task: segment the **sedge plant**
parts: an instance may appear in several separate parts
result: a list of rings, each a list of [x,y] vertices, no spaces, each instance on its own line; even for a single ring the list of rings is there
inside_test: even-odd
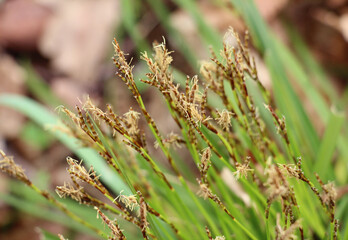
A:
[[[227,33],[219,52],[212,52],[210,61],[202,62],[199,75],[187,76],[185,84],[178,84],[171,70],[172,57],[164,42],[153,44],[153,54],[145,52],[140,56],[148,68],[148,74],[140,81],[159,91],[176,126],[171,133],[163,133],[146,107],[133,74],[133,67],[115,38],[113,42],[115,54],[113,59],[117,72],[117,79],[123,81],[136,100],[137,106],[124,113],[117,113],[110,104],[104,107],[96,106],[88,96],[80,107],[72,110],[62,106],[58,109],[67,116],[54,129],[70,136],[78,141],[81,147],[88,147],[97,151],[112,173],[122,179],[123,185],[119,192],[115,192],[102,180],[103,172],[97,172],[92,165],[88,168],[81,159],[66,157],[70,179],[55,188],[59,198],[70,198],[82,205],[94,209],[97,216],[105,225],[104,229],[98,228],[70,210],[52,194],[35,186],[18,164],[9,156],[1,151],[0,169],[20,180],[45,198],[73,219],[92,231],[102,239],[277,239],[309,239],[315,238],[337,239],[339,235],[339,220],[335,215],[337,193],[333,182],[325,182],[312,170],[306,149],[299,149],[291,129],[287,128],[287,120],[275,106],[270,93],[260,81],[256,65],[250,49],[248,31],[242,38],[231,29]],[[140,122],[144,122],[147,129],[140,128]],[[96,190],[100,195],[93,194],[91,189]],[[59,239],[65,239],[63,235],[59,235]]]

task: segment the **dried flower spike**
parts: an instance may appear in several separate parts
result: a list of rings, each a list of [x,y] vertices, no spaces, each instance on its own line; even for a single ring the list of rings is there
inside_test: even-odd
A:
[[[213,198],[214,196],[214,195],[210,189],[209,189],[208,185],[203,183],[199,180],[198,181],[200,189],[197,193],[198,195],[199,196],[204,198],[205,200],[209,198]]]
[[[120,193],[114,200],[115,201],[117,200],[125,204],[125,206],[131,210],[132,211],[135,209],[133,208],[139,206],[139,205],[137,201],[137,198],[133,195],[127,196],[122,194],[123,190]]]
[[[69,167],[68,172],[76,177],[81,180],[88,183],[93,182],[98,180],[99,176],[96,176],[96,175],[92,167],[91,167],[89,171],[86,170],[84,166],[82,166],[82,162],[81,160],[79,164],[78,161],[70,157],[67,157],[67,161],[69,165]]]
[[[155,53],[154,58],[154,59],[162,71],[166,71],[169,67],[173,60],[174,59],[170,56],[173,51],[168,51],[166,47],[166,44],[165,39],[163,36],[163,41],[161,44],[155,45],[154,46]]]
[[[290,190],[287,182],[281,174],[280,170],[279,169],[276,165],[271,165],[269,169],[267,171],[268,178],[265,184],[265,185],[269,187],[270,199],[274,199],[279,196],[284,196],[288,195]]]
[[[28,185],[31,185],[31,181],[28,178],[24,172],[23,168],[19,165],[16,164],[11,156],[7,156],[2,150],[0,150],[0,154],[2,158],[2,160],[0,160],[0,170],[18,179],[18,180],[22,181]]]
[[[211,155],[211,151],[210,147],[208,147],[204,149],[201,157],[201,161],[198,165],[198,167],[200,171],[202,182],[205,184],[207,184],[207,173],[209,168],[211,164],[211,159],[210,161]]]
[[[329,205],[330,204],[334,203],[336,199],[337,195],[337,190],[336,192],[335,186],[333,182],[328,182],[327,184],[323,185],[322,186],[323,192],[321,194],[321,198],[325,204]]]
[[[84,193],[82,192],[83,188],[81,187],[77,189],[76,189],[69,183],[64,182],[64,185],[62,186],[57,186],[56,188],[56,192],[60,198],[66,198],[64,197],[69,196],[73,199],[81,203],[82,203],[82,199],[86,197]]]
[[[233,174],[237,180],[238,179],[241,177],[247,178],[247,177],[248,172],[253,172],[254,170],[249,167],[250,161],[248,160],[243,164],[239,164],[241,163],[236,162],[236,170]]]
[[[139,131],[138,126],[138,121],[140,117],[140,113],[134,111],[131,107],[128,112],[124,114],[125,119],[124,120],[125,124],[127,125],[128,129],[130,135],[134,135],[138,134]]]
[[[112,221],[96,207],[93,208],[97,210],[97,219],[100,216],[103,221],[109,228],[112,232],[113,236],[111,238],[112,240],[115,239],[115,240],[117,239],[119,240],[126,239],[120,228],[117,223],[115,219],[115,221]]]
[[[278,212],[277,217],[277,224],[275,229],[276,235],[276,240],[289,240],[296,239],[297,237],[294,233],[295,229],[301,226],[300,221],[301,220],[296,220],[295,222],[291,224],[289,228],[284,227],[284,229],[281,225],[280,220],[280,215]]]
[[[163,140],[163,144],[167,147],[173,146],[175,148],[181,148],[181,147],[180,143],[184,143],[184,140],[178,135],[172,132],[166,137],[168,138],[164,139]],[[154,145],[154,146],[156,150],[159,146],[159,144],[157,140]]]
[[[200,170],[205,173],[207,172],[210,166],[211,162],[210,160],[211,156],[211,151],[210,147],[207,147],[207,148],[203,150],[203,151],[201,159],[201,163],[199,165]]]
[[[138,191],[139,199],[140,210],[139,211],[139,215],[141,223],[140,225],[143,236],[144,239],[148,239],[146,232],[147,227],[148,229],[149,224],[147,220],[147,205],[144,198],[141,193],[142,192]]]
[[[290,177],[300,178],[301,173],[302,175],[302,170],[298,168],[299,167],[294,164],[278,164],[279,167],[282,171],[284,173]]]

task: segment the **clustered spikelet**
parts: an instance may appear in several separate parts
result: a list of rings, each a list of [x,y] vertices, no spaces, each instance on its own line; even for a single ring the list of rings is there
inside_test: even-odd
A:
[[[126,239],[120,228],[117,223],[115,219],[115,221],[111,221],[107,216],[96,207],[95,208],[97,211],[97,218],[99,218],[99,216],[102,220],[108,227],[112,232],[113,235],[110,237],[108,238],[111,240],[121,240]]]
[[[300,176],[302,172],[296,165],[292,164],[278,164],[279,168],[281,169],[283,173],[290,177],[299,178],[300,178]]]
[[[86,110],[87,111],[93,115],[95,119],[99,120],[98,116],[100,116],[104,114],[104,112],[95,105],[92,101],[89,96],[87,96],[85,102],[83,104],[82,109]]]
[[[139,112],[134,111],[131,107],[128,112],[124,114],[125,119],[124,120],[124,121],[127,125],[128,131],[130,135],[134,135],[138,134],[139,131],[138,126],[138,122],[140,114]]]
[[[86,197],[82,190],[84,189],[81,187],[80,187],[76,189],[69,183],[64,182],[64,185],[62,186],[58,186],[56,187],[56,191],[57,193],[60,198],[66,198],[64,197],[69,196],[73,199],[81,203],[82,203],[83,198],[85,198]]]
[[[197,181],[199,185],[200,188],[198,192],[197,191],[198,196],[199,196],[205,199],[210,199],[218,205],[228,216],[232,218],[232,220],[235,220],[235,218],[229,211],[217,195],[212,192],[207,183],[203,183],[198,178]]]
[[[284,116],[281,118],[278,117],[278,116],[270,105],[268,105],[264,104],[265,108],[270,111],[276,123],[277,132],[282,135],[287,145],[289,145],[290,144],[286,128],[285,120],[285,116]]]
[[[203,199],[214,198],[214,194],[212,192],[209,188],[208,185],[203,183],[199,180],[198,179],[199,186],[200,188],[197,194],[201,197],[205,198]]]
[[[137,193],[139,197],[139,207],[140,205],[139,214],[141,224],[141,228],[142,234],[144,239],[148,239],[146,231],[147,227],[148,229],[149,224],[147,220],[147,205],[144,198],[141,193],[139,190]]]
[[[202,95],[199,90],[198,81],[198,76],[193,76],[191,80],[189,76],[187,77],[185,89],[185,93],[180,92],[179,85],[175,85],[173,81],[173,77],[164,63],[172,61],[171,60],[170,52],[166,49],[165,43],[161,43],[163,44],[156,48],[154,59],[150,58],[147,53],[143,53],[142,58],[147,64],[151,72],[147,74],[148,80],[141,80],[159,89],[168,102],[169,102],[177,113],[183,118],[188,120],[195,126],[199,126],[202,124],[207,124],[211,117],[205,115],[204,108],[205,100],[206,96]]]
[[[114,63],[117,67],[119,71],[119,72],[115,73],[123,80],[130,90],[135,90],[134,87],[133,83],[134,84],[132,71],[133,67],[127,62],[125,55],[121,49],[115,38],[113,42],[114,50],[114,58],[113,56]]]
[[[322,192],[319,196],[320,200],[321,200],[322,204],[327,206],[331,219],[332,224],[335,221],[334,216],[336,204],[337,190],[336,192],[335,186],[333,182],[329,182],[326,184],[323,183],[318,174],[316,174],[316,177],[323,191]]]
[[[267,182],[264,184],[269,187],[269,194],[271,199],[273,199],[279,196],[283,197],[290,193],[289,192],[289,187],[288,183],[284,177],[281,173],[279,168],[275,165],[272,165],[267,171],[266,173],[268,178],[267,177]]]
[[[322,186],[323,190],[321,197],[324,203],[328,205],[333,204],[335,202],[337,195],[337,194],[334,183],[332,182],[330,182]]]
[[[24,172],[23,168],[19,165],[16,164],[11,156],[7,156],[1,149],[0,151],[0,155],[2,159],[0,161],[0,170],[22,181],[28,185],[31,185],[31,181],[28,178]]]
[[[220,126],[221,126],[223,130],[228,131],[231,125],[231,119],[232,113],[225,109],[220,112],[218,112],[219,117],[215,118],[215,119]]]
[[[134,195],[127,196],[122,194],[123,191],[121,191],[119,195],[116,197],[114,201],[118,200],[124,204],[128,208],[132,211],[135,209],[133,208],[139,206],[139,204],[138,204],[136,196]]]
[[[154,47],[155,55],[154,59],[156,63],[160,66],[162,71],[165,72],[167,71],[169,67],[173,60],[173,59],[171,56],[172,51],[167,51],[166,46],[165,38],[163,36],[163,43],[159,44],[154,43]]]
[[[253,172],[254,170],[249,167],[250,161],[248,160],[243,164],[241,164],[237,162],[235,165],[236,166],[236,170],[233,174],[237,180],[238,179],[241,177],[247,178],[248,172]]]
[[[211,164],[211,159],[210,161],[211,155],[211,150],[208,146],[205,150],[204,148],[201,158],[201,161],[199,165],[198,165],[203,183],[207,183],[207,173],[209,168]]]
[[[294,218],[292,208],[297,207],[297,202],[292,188],[289,184],[285,177],[282,173],[278,166],[274,165],[271,165],[266,172],[268,178],[265,184],[268,188],[269,196],[267,200],[266,217],[267,219],[269,216],[269,210],[272,203],[274,201],[279,197],[281,199],[282,207],[283,211],[289,213],[291,218]]]
[[[92,166],[91,167],[88,171],[85,168],[82,164],[82,161],[78,162],[78,161],[70,157],[67,157],[67,162],[69,165],[69,167],[68,172],[72,175],[76,177],[78,179],[83,181],[87,183],[95,183],[99,185],[101,185],[99,178],[101,176],[97,176]]]
[[[76,221],[97,233],[97,234],[102,235],[103,233],[98,229],[93,226],[89,223],[82,219],[78,216],[67,209],[65,205],[58,201],[48,192],[39,188],[30,181],[28,177],[24,174],[24,170],[18,165],[14,162],[13,157],[9,157],[1,150],[0,149],[0,154],[3,158],[4,159],[0,161],[0,170],[10,175],[15,177],[26,184],[33,190],[43,197],[48,201],[59,209],[67,215]]]
[[[186,142],[184,142],[184,141],[179,135],[172,132],[164,139],[163,140],[163,144],[167,146],[168,149],[171,146],[173,146],[173,148],[181,148],[181,144]],[[157,149],[159,146],[159,144],[157,140],[154,145],[155,148]]]
[[[290,227],[287,228],[286,226],[282,227],[280,221],[280,214],[278,214],[277,217],[277,224],[275,229],[276,237],[275,239],[278,240],[290,240],[295,239],[297,238],[295,234],[294,233],[297,228],[300,227],[300,220],[298,220],[291,224]]]
[[[78,116],[62,105],[61,105],[56,108],[56,111],[60,112],[64,112],[69,118],[71,120],[77,125],[79,125],[80,120]]]

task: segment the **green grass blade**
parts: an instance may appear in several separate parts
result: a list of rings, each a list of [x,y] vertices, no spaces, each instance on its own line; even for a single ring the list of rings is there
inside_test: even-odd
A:
[[[319,139],[316,132],[311,123],[303,108],[302,103],[296,95],[292,88],[290,84],[286,79],[286,74],[280,61],[275,61],[274,54],[270,53],[265,55],[267,65],[268,63],[269,69],[273,80],[274,93],[276,101],[281,113],[285,115],[286,117],[287,128],[292,130],[291,133],[294,133],[295,142],[292,143],[300,146],[304,146],[310,156],[314,157],[314,155],[317,151],[319,146]],[[283,79],[283,81],[279,81],[275,79]]]
[[[63,104],[63,100],[62,102],[58,97],[54,95],[50,89],[49,85],[43,81],[43,80],[35,71],[32,66],[29,62],[25,62],[23,65],[26,71],[27,76],[26,83],[28,89],[36,98],[44,103],[54,107]]]
[[[319,150],[317,154],[316,161],[314,167],[314,171],[317,172],[325,183],[329,177],[331,180],[334,176],[333,170],[331,165],[332,161],[331,161],[335,150],[337,145],[338,140],[341,130],[346,119],[345,120],[344,114],[340,113],[332,112],[330,117],[323,137],[320,146]]]
[[[281,42],[277,41],[276,44],[278,52],[281,58],[283,63],[287,63],[288,66],[292,66],[287,69],[287,72],[299,85],[319,116],[321,120],[325,123],[327,123],[330,113],[328,106],[326,102],[323,97],[315,87],[315,86],[310,80],[307,74],[304,70],[301,64],[291,53]]]

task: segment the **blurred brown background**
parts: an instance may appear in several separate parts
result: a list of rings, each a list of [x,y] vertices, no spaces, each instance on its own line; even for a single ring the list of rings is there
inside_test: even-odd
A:
[[[27,82],[34,76],[48,85],[55,96],[67,106],[72,107],[87,93],[99,103],[111,102],[121,113],[127,110],[133,101],[122,82],[115,80],[111,58],[112,54],[112,38],[116,35],[125,52],[129,52],[135,65],[139,60],[138,49],[124,26],[126,22],[122,6],[126,1],[116,0],[0,0],[0,93],[14,93],[27,96],[42,102],[33,90],[34,86]],[[284,28],[284,22],[291,23],[300,33],[315,57],[325,68],[332,82],[340,92],[347,85],[348,67],[348,5],[346,0],[256,0],[259,10],[275,33],[292,48],[291,43]],[[14,155],[17,162],[27,169],[29,176],[35,174],[39,168],[51,173],[49,185],[54,186],[61,184],[65,178],[65,158],[71,152],[43,132],[40,128],[20,114],[8,108],[0,107],[0,147],[9,155]],[[0,239],[38,239],[37,226],[56,233],[67,231],[62,227],[21,213],[0,201]],[[199,10],[209,24],[222,34],[231,26],[238,31],[246,30],[244,24],[227,1],[202,0],[197,2]],[[198,37],[197,26],[188,14],[171,1],[163,0],[170,11],[169,21],[184,37],[199,58],[207,58],[208,54]],[[128,1],[129,4],[137,4],[136,21],[135,25],[144,40],[149,43],[155,40],[162,41],[162,36],[167,36],[165,27],[157,18],[147,1]],[[168,116],[162,116],[158,110],[161,106],[153,95],[152,90],[146,90],[143,95],[150,109],[156,109],[154,118],[166,123]],[[174,53],[174,66],[184,73],[192,75],[196,72],[185,61],[179,50]],[[0,194],[9,191],[6,178],[0,174]],[[258,66],[264,82],[270,81],[261,59]],[[167,39],[169,47],[175,51],[175,43]],[[86,236],[78,235],[75,239],[90,239]],[[141,67],[136,67],[134,72],[142,72]],[[164,128],[171,129],[166,124],[162,124]],[[48,107],[53,111],[54,105]]]

